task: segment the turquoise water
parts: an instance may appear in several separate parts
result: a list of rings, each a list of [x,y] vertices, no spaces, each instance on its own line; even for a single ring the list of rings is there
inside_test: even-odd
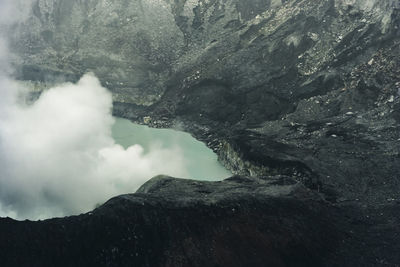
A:
[[[180,177],[201,180],[221,180],[233,175],[228,171],[218,162],[216,154],[203,143],[198,141],[189,134],[187,133],[169,129],[156,129],[141,125],[135,124],[126,119],[116,118],[116,121],[112,129],[112,136],[116,142],[126,148],[132,145],[137,144],[141,145],[144,149],[144,153],[148,153],[154,144],[166,149],[170,148],[179,147],[183,154],[185,159],[186,167],[189,177]]]

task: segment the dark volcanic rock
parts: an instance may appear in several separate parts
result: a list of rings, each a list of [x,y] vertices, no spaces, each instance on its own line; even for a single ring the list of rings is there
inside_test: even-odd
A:
[[[332,211],[326,207],[317,195],[289,178],[280,176],[251,179],[243,177],[233,177],[221,182],[201,182],[163,177],[154,178],[140,188],[136,194],[120,196],[112,199],[92,212],[75,217],[48,220],[41,222],[18,222],[8,219],[0,219],[0,254],[3,266],[191,266],[320,266],[324,257],[335,247],[339,237],[333,223]]]
[[[149,181],[136,195],[117,197],[89,215],[41,222],[17,222],[5,219],[1,223],[1,252],[9,265],[28,264],[29,261],[51,266],[54,259],[67,265],[126,265],[135,263],[144,266],[399,266],[400,123],[400,7],[397,0],[284,0],[198,0],[85,1],[37,0],[29,19],[11,29],[16,75],[20,79],[49,84],[61,80],[73,80],[86,71],[93,71],[114,94],[114,114],[156,127],[180,126],[216,151],[225,166],[241,177],[218,183],[202,183],[165,179]],[[282,180],[277,175],[292,177]],[[130,235],[137,232],[136,239]]]

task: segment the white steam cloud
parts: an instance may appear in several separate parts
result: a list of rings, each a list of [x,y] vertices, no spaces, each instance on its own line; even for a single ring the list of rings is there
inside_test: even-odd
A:
[[[7,49],[6,33],[10,25],[23,21],[28,17],[33,0],[0,0],[0,179],[0,215],[21,219],[27,218],[36,219],[75,214],[88,211],[115,195],[133,192],[149,178],[163,173],[179,177],[187,176],[182,152],[178,148],[172,149],[154,148],[146,155],[138,144],[126,149],[115,143],[111,135],[111,130],[114,120],[111,114],[112,104],[111,94],[104,88],[93,74],[87,74],[76,84],[67,83],[43,92],[39,99],[32,104],[26,104],[24,100],[28,94],[27,90],[19,83],[10,79],[9,53]]]
[[[111,115],[112,101],[111,94],[101,86],[97,78],[91,74],[87,74],[76,84],[64,84],[44,92],[34,104],[26,105],[19,102],[24,93],[17,83],[6,79],[1,79],[0,125],[0,215],[9,215],[20,218],[42,218],[78,213],[92,209],[96,204],[101,203],[113,196],[123,193],[133,192],[148,179],[161,173],[177,176],[186,176],[183,156],[179,149],[154,149],[147,154],[143,154],[143,148],[138,145],[132,146],[125,150],[122,146],[116,144],[111,136],[111,128],[114,120]]]
[[[151,177],[163,173],[176,176],[187,176],[183,157],[178,148],[172,149],[153,148],[149,153],[144,154],[142,147],[135,145],[126,149],[116,144],[111,136],[111,128],[114,120],[111,115],[112,103],[111,94],[104,88],[93,74],[87,74],[76,84],[67,83],[45,91],[34,104],[26,104],[24,100],[28,95],[28,91],[10,77],[11,69],[9,63],[10,54],[7,48],[7,33],[11,25],[25,21],[30,13],[33,0],[0,0],[0,215],[21,219],[27,218],[36,219],[75,214],[91,210],[97,205],[118,194],[134,192],[138,187]]]
[[[0,217],[7,216],[18,219],[39,219],[76,214],[89,211],[99,204],[116,195],[133,192],[147,180],[159,174],[165,174],[178,177],[188,177],[192,162],[185,158],[183,151],[179,147],[167,148],[155,144],[145,151],[141,146],[135,145],[125,149],[113,140],[111,132],[114,121],[112,114],[112,96],[100,83],[98,79],[91,73],[84,75],[77,84],[66,83],[44,91],[34,103],[25,100],[29,98],[29,90],[11,78],[13,71],[10,62],[24,62],[18,56],[10,54],[7,48],[7,35],[18,36],[18,24],[25,23],[32,18],[32,4],[36,3],[39,7],[51,4],[49,0],[0,0]]]
[[[3,25],[10,25],[10,24],[18,22],[23,21],[27,18],[31,11],[31,6],[34,1],[35,0],[0,0],[0,24]]]

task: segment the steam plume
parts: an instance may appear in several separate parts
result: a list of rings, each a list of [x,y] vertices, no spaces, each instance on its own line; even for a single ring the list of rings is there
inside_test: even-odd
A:
[[[111,197],[123,193],[133,192],[149,178],[162,173],[177,176],[186,176],[183,156],[178,148],[171,149],[155,148],[145,155],[141,146],[135,145],[125,149],[115,143],[111,136],[111,127],[114,121],[111,115],[112,103],[111,94],[104,88],[93,74],[87,74],[76,84],[64,84],[45,91],[35,103],[29,105],[24,102],[28,91],[10,78],[9,55],[7,48],[6,30],[8,26],[25,20],[30,13],[32,1],[24,0],[0,0],[0,179],[0,216],[9,216],[20,219],[27,218],[33,219],[67,215],[88,211]]]
[[[101,203],[111,197],[123,193],[133,192],[148,179],[161,173],[177,176],[186,176],[183,156],[179,149],[156,149],[145,155],[141,146],[135,145],[125,149],[115,143],[111,136],[111,127],[114,121],[111,115],[112,101],[111,94],[101,86],[97,78],[92,74],[87,74],[76,84],[64,84],[44,92],[40,98],[31,106],[19,102],[24,91],[16,82],[4,79],[1,82],[2,97],[0,101],[1,108],[0,125],[0,201],[3,214],[15,214],[20,218],[41,218],[73,214],[92,209],[97,203]]]

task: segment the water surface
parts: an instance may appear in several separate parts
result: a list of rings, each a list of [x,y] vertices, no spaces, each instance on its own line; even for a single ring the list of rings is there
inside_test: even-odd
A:
[[[231,176],[232,174],[228,171],[218,162],[216,154],[203,143],[197,140],[187,133],[170,129],[158,129],[152,128],[142,125],[135,124],[128,120],[117,117],[112,129],[112,136],[116,142],[126,148],[135,144],[141,145],[144,149],[144,153],[148,153],[153,145],[156,144],[164,148],[173,148],[177,146],[180,148],[184,156],[187,171],[189,177],[180,177],[202,180],[221,180]]]

